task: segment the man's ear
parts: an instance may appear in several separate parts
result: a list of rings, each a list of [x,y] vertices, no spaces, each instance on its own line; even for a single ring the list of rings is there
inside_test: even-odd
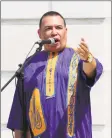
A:
[[[41,37],[40,29],[37,30],[39,37],[40,39]]]
[[[66,27],[66,33],[68,29]]]

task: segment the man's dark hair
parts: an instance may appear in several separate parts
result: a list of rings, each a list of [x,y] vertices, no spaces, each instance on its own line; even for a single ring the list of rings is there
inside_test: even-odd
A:
[[[43,15],[40,19],[39,26],[39,28],[41,28],[42,20],[44,17],[49,16],[60,16],[63,20],[65,27],[66,25],[66,23],[64,17],[59,13],[55,11],[49,11],[44,14]]]

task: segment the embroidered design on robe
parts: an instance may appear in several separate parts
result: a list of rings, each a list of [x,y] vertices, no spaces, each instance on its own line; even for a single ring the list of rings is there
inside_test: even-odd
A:
[[[43,133],[46,129],[46,125],[44,117],[42,108],[40,98],[40,93],[38,89],[36,88],[35,88],[32,94],[32,96],[30,102],[29,112],[29,116],[31,127],[32,133],[33,131],[34,136],[37,136]]]

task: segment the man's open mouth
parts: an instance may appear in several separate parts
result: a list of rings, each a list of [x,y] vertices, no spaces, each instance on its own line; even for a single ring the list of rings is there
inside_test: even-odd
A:
[[[53,38],[55,39],[55,43],[59,42],[61,41],[57,38]]]

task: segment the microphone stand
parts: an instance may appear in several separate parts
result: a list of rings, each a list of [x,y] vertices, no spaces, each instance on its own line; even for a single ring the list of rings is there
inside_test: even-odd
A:
[[[18,64],[19,68],[15,73],[9,80],[1,89],[1,93],[9,83],[16,77],[19,78],[17,79],[21,81],[19,81],[19,85],[20,87],[21,85],[20,90],[22,94],[22,97],[21,95],[22,99],[22,103],[20,104],[22,104],[23,118],[23,133],[22,138],[26,138],[26,127],[25,129],[26,124],[25,120],[26,116],[26,110],[24,102],[25,101],[24,88],[24,71],[23,73],[24,66],[28,64],[29,62],[29,60],[30,62],[32,58],[42,50],[42,45],[44,44],[38,43],[37,42],[33,45],[38,44],[39,44],[39,46],[36,50],[36,51],[26,62],[26,60],[22,63],[24,64],[19,64],[19,66]]]
[[[36,51],[31,57],[32,58],[28,58],[30,59],[25,62],[25,60],[23,64],[19,64],[19,66],[18,64],[19,68],[11,78],[1,89],[1,93],[7,85],[16,77],[20,76],[20,75],[22,72],[24,68],[24,65],[28,64],[28,63],[36,54],[42,50],[42,45],[40,43],[39,46]]]

